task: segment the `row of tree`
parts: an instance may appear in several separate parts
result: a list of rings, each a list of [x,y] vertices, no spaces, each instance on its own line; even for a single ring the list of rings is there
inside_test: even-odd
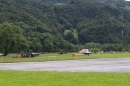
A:
[[[122,52],[120,51],[130,50],[130,46],[126,48],[125,47],[123,44],[102,44],[102,45],[98,43],[87,43],[84,45],[66,45],[70,43],[68,43],[65,41],[64,40],[64,44],[60,44],[57,39],[59,38],[54,38],[54,37],[48,34],[44,34],[42,35],[41,33],[41,38],[38,38],[35,36],[40,35],[36,33],[32,38],[33,38],[33,44],[33,45],[31,45],[32,43],[30,42],[32,39],[29,39],[30,41],[25,40],[27,39],[23,36],[23,32],[21,28],[17,26],[16,26],[13,24],[12,23],[10,24],[7,22],[2,23],[4,24],[0,24],[0,40],[1,38],[0,45],[0,51],[1,53],[2,51],[5,56],[9,53],[17,52],[21,52],[22,50],[28,52],[28,50],[33,50],[34,52],[34,50],[38,52],[41,51],[51,52],[66,51],[64,52],[69,51],[77,51],[83,48],[88,48],[92,50],[93,52],[97,52],[98,50],[106,52],[107,51],[118,51]],[[29,35],[31,35],[30,33]]]

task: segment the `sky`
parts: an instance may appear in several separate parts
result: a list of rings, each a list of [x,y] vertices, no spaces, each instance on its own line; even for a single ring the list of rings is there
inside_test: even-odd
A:
[[[124,0],[126,1],[130,1],[130,0]]]

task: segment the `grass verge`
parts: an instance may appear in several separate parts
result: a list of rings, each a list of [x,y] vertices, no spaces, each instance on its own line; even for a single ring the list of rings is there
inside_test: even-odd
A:
[[[40,56],[32,58],[12,58],[12,56],[10,55],[6,57],[0,57],[0,63],[4,63],[17,62],[38,62],[51,61],[66,60],[70,60],[85,59],[91,59],[106,58],[117,58],[130,57],[130,53],[124,52],[126,53],[112,53],[98,54],[92,54],[88,56],[74,56],[76,57],[72,56],[72,53],[71,53],[60,55],[56,53],[52,53],[42,54]]]
[[[130,78],[130,74],[128,73],[94,73],[78,72],[51,72],[45,71],[47,72],[37,71],[9,71],[5,70],[7,71],[0,71],[0,85],[3,86],[130,86],[130,82],[129,84]]]

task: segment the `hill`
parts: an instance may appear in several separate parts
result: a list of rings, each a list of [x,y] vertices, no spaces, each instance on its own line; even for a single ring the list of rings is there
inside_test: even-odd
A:
[[[39,51],[54,52],[62,50],[69,51],[73,51],[77,49],[78,47],[75,48],[76,45],[84,45],[87,43],[93,42],[103,44],[109,43],[112,44],[118,44],[122,43],[127,47],[130,42],[130,36],[129,38],[130,32],[130,11],[115,6],[111,6],[103,3],[94,2],[85,0],[81,1],[77,0],[70,0],[72,1],[66,0],[54,0],[52,4],[47,0],[1,0],[0,3],[0,23],[7,21],[23,28],[24,30],[24,35],[27,39],[29,44],[29,52],[35,51]],[[55,4],[57,3],[63,3],[61,4]]]

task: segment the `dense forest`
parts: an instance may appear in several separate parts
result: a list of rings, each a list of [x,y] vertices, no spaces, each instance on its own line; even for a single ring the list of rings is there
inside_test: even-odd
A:
[[[97,48],[101,50],[110,51],[117,50],[117,47],[122,44],[124,48],[124,50],[129,50],[130,38],[130,11],[125,9],[124,10],[125,6],[129,6],[129,2],[127,2],[127,3],[122,0],[91,0],[92,1],[86,0],[0,0],[0,24],[4,23],[5,22],[12,23],[17,26],[18,26],[23,29],[23,36],[26,38],[28,45],[25,49],[25,47],[21,47],[22,45],[18,48],[19,49],[12,52],[22,52],[20,51],[27,52],[55,52],[64,51],[68,52],[73,51],[77,51],[83,48]]]

